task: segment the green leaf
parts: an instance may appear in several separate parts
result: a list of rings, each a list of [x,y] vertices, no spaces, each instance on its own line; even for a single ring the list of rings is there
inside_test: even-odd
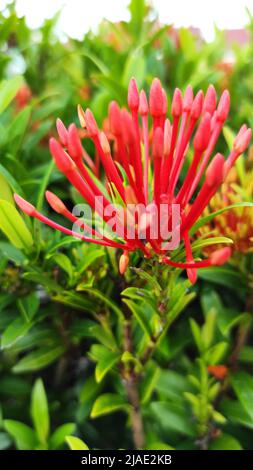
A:
[[[231,375],[230,378],[232,386],[240,402],[253,421],[253,376],[252,376],[245,372],[241,371]]]
[[[154,363],[150,363],[148,369],[147,367],[145,375],[141,383],[141,403],[144,404],[148,403],[156,386],[159,379],[161,373],[161,369]]]
[[[209,447],[209,450],[243,450],[241,445],[239,441],[232,436],[224,433],[222,433],[219,437],[212,442]]]
[[[17,302],[18,307],[24,319],[28,322],[33,318],[38,310],[40,302],[38,296],[36,292],[32,292],[32,293],[24,297],[20,297]]]
[[[70,260],[65,254],[61,253],[57,253],[52,255],[47,259],[51,259],[63,269],[68,275],[71,280],[73,276],[73,268],[72,264]]]
[[[241,203],[237,203],[227,206],[212,213],[207,216],[203,217],[199,219],[198,220],[190,230],[190,234],[192,234],[199,230],[199,228],[205,225],[218,215],[223,213],[234,208],[241,207],[253,207],[253,203],[249,202],[239,202]]]
[[[63,346],[56,346],[50,347],[42,347],[28,354],[21,359],[12,369],[14,373],[26,373],[30,371],[34,371],[39,370],[47,366],[53,362],[59,357],[63,354],[64,350]]]
[[[94,250],[90,250],[87,254],[86,252],[84,258],[80,264],[77,269],[79,274],[83,273],[91,264],[99,258],[106,256],[104,250],[98,249]]]
[[[94,337],[102,344],[107,348],[114,352],[118,350],[117,344],[110,327],[105,324],[105,325],[101,326],[99,325],[95,325],[90,327],[90,335]]]
[[[31,113],[31,108],[32,107],[28,106],[22,110],[20,111],[12,122],[8,130],[8,141],[11,145],[11,150],[13,154],[16,152],[20,145],[23,137],[28,125],[30,119]]]
[[[210,281],[216,284],[223,285],[229,288],[234,290],[236,288],[245,290],[245,282],[243,282],[243,278],[241,273],[233,268],[229,267],[219,266],[212,266],[207,268],[203,268],[198,271],[198,276],[202,279]]]
[[[203,349],[203,344],[202,339],[201,330],[199,326],[195,320],[191,318],[189,321],[190,321],[190,325],[193,337],[199,351],[200,353]]]
[[[93,376],[91,376],[85,380],[85,382],[80,392],[80,402],[83,404],[94,398],[98,393],[101,387],[101,384],[98,384]]]
[[[136,80],[139,87],[140,89],[143,85],[144,79],[145,79],[146,65],[145,59],[143,51],[139,48],[130,54],[129,55],[127,60],[126,60],[124,69],[123,74],[122,83],[127,87],[131,78],[134,76]]]
[[[107,394],[100,395],[96,400],[92,408],[91,415],[92,418],[96,418],[103,415],[115,412],[119,410],[126,410],[130,407],[126,403],[124,399],[120,396],[116,394],[110,393],[105,393]]]
[[[64,443],[66,439],[66,437],[75,432],[75,427],[76,427],[75,423],[67,423],[58,427],[53,433],[50,438],[50,449],[55,450],[59,449]]]
[[[106,353],[102,359],[100,359],[96,366],[95,371],[95,376],[97,383],[101,382],[108,372],[118,363],[120,359],[120,355],[117,353],[111,352],[113,351],[106,350]]]
[[[0,201],[0,227],[5,234],[13,245],[18,248],[29,248],[33,245],[33,241],[32,236],[25,223],[19,213],[12,204],[2,199]]]
[[[13,99],[15,96],[18,90],[22,84],[22,77],[17,76],[7,80],[5,80],[0,83],[0,114],[2,113]]]
[[[228,343],[224,342],[220,342],[216,344],[207,351],[204,357],[205,357],[206,363],[214,365],[214,364],[218,364],[224,357],[228,348]]]
[[[123,299],[123,301],[128,307],[133,314],[142,329],[146,335],[150,338],[152,337],[152,331],[149,323],[149,319],[146,316],[143,308],[132,301],[127,299]]]
[[[41,379],[37,379],[34,386],[32,391],[31,412],[32,417],[35,428],[37,433],[38,439],[42,444],[46,444],[49,431],[49,418],[48,405],[47,398],[43,383]]]
[[[9,260],[13,262],[18,266],[22,265],[25,262],[26,258],[22,251],[16,248],[8,242],[0,242],[0,251],[3,256]]]
[[[14,205],[13,197],[12,192],[8,183],[6,179],[3,175],[0,174],[0,198],[5,200]]]
[[[4,427],[8,433],[12,436],[15,442],[18,449],[19,450],[33,450],[35,447],[37,443],[36,437],[35,433],[32,428],[28,426],[21,422],[12,420],[4,420]]]
[[[32,326],[32,323],[27,322],[20,318],[16,318],[15,320],[11,322],[7,328],[3,333],[1,339],[1,349],[4,349],[9,348],[12,346],[21,338],[27,333]]]
[[[9,172],[4,166],[0,164],[0,173],[3,178],[7,181],[12,190],[12,191],[17,193],[21,196],[24,196],[23,191],[19,184],[17,182]],[[14,201],[12,197],[12,202],[10,203],[14,204]],[[4,197],[3,199],[5,199]]]
[[[166,432],[173,431],[183,435],[194,436],[194,429],[191,424],[189,416],[186,411],[183,407],[176,403],[166,402],[153,402],[151,405],[151,409],[159,423],[159,424]]]
[[[81,439],[74,436],[66,436],[66,438],[65,439],[71,450],[89,450],[88,446],[84,443]]]
[[[240,402],[236,400],[226,399],[222,401],[221,408],[222,413],[225,415],[230,422],[242,425],[248,428],[253,430],[253,420],[246,411],[245,409]]]

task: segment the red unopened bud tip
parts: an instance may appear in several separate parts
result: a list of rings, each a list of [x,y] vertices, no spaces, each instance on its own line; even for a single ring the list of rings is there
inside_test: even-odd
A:
[[[79,103],[77,108],[79,121],[82,128],[86,128],[86,124],[85,113],[83,109]]]
[[[150,100],[149,98],[150,112],[152,116],[153,117],[159,117],[163,115],[164,109],[164,98],[161,83],[159,79],[155,78],[152,83],[150,91]]]
[[[187,269],[187,276],[192,285],[194,285],[196,283],[197,279],[197,269],[191,268],[193,269]]]
[[[202,90],[200,90],[195,97],[192,105],[191,112],[191,117],[195,120],[197,120],[199,117],[202,111],[204,98],[204,95]]]
[[[174,92],[172,102],[171,109],[171,113],[173,117],[174,118],[178,118],[181,116],[182,112],[183,101],[182,100],[182,94],[181,92],[177,87]]]
[[[244,152],[248,146],[250,142],[252,133],[251,129],[248,129],[240,135],[237,136],[234,142],[234,150],[240,154]]]
[[[109,114],[109,118],[110,128],[111,132],[116,136],[118,136],[120,135],[122,131],[121,122],[121,111],[119,106],[117,102],[116,101],[112,101],[109,106],[109,111],[108,109]]]
[[[132,78],[129,83],[128,92],[128,105],[131,111],[132,110],[138,110],[139,106],[139,94],[137,84],[135,79],[133,78]]]
[[[193,102],[193,91],[191,85],[188,85],[185,92],[183,100],[183,111],[189,112],[191,109]]]
[[[213,85],[209,85],[209,86],[206,93],[204,101],[203,110],[204,112],[208,112],[212,115],[214,112],[216,108],[217,100],[216,92],[214,87]]]
[[[140,94],[140,98],[139,111],[142,117],[148,114],[149,110],[148,103],[145,91],[143,90],[141,90]]]
[[[87,109],[85,113],[85,119],[88,132],[90,136],[90,137],[94,137],[98,135],[99,132],[97,124],[93,114],[90,109]]]
[[[46,191],[45,196],[50,206],[51,206],[54,211],[60,214],[64,214],[67,209],[63,202],[62,202],[60,198],[50,191]]]
[[[231,256],[232,252],[230,247],[224,247],[224,248],[214,251],[210,256],[210,260],[212,265],[220,266],[221,265],[225,264]]]
[[[83,154],[83,150],[81,142],[76,126],[73,122],[69,127],[68,140],[68,150],[70,155],[74,160],[82,158]]]
[[[14,199],[19,208],[25,213],[30,216],[34,216],[36,212],[36,210],[34,206],[17,194],[15,192],[14,197]]]
[[[68,132],[65,126],[61,120],[62,119],[57,118],[56,122],[56,126],[60,141],[61,141],[62,145],[66,147],[68,142]]]
[[[221,184],[222,184],[224,176],[223,170],[225,161],[224,156],[219,153],[217,153],[209,165],[206,171],[206,181],[209,187],[217,187]]]
[[[125,272],[128,266],[129,262],[129,253],[126,251],[125,250],[121,256],[120,255],[119,264],[119,271],[122,276]]]
[[[100,142],[102,148],[104,153],[106,154],[110,154],[110,145],[106,136],[104,132],[100,132],[99,138]]]
[[[218,121],[224,122],[226,119],[228,115],[230,107],[230,96],[228,90],[224,90],[220,99],[217,109],[217,114],[216,116]]]
[[[206,113],[202,119],[199,125],[195,135],[193,143],[194,147],[194,149],[199,151],[202,152],[207,148],[210,138],[211,134],[211,117],[209,113]]]
[[[73,161],[69,156],[64,150],[56,139],[52,138],[49,141],[49,143],[50,151],[54,159],[56,164],[60,171],[64,173],[66,173],[74,169],[75,165]]]

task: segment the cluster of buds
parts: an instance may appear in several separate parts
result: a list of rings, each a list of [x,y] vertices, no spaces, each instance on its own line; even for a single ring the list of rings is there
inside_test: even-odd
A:
[[[220,213],[210,222],[200,228],[200,235],[203,236],[207,235],[211,232],[215,236],[224,236],[230,238],[233,242],[232,249],[233,253],[248,253],[253,252],[253,207],[241,206]],[[253,201],[253,180],[252,149],[247,160],[247,166],[242,163],[243,175],[243,181],[240,181],[237,169],[233,167],[223,183],[219,192],[215,194],[208,207],[205,211],[205,216],[213,212],[222,210],[231,205],[242,203],[245,199]],[[205,247],[204,253],[209,255],[209,249]]]
[[[236,136],[233,148],[226,160],[219,152],[212,157],[216,143],[229,111],[230,99],[228,91],[224,91],[218,103],[214,87],[210,85],[205,95],[201,89],[194,97],[192,87],[188,86],[184,94],[177,88],[173,94],[171,108],[171,121],[167,116],[167,95],[156,77],[152,83],[148,100],[144,89],[139,93],[135,79],[131,79],[128,92],[128,104],[130,112],[126,108],[121,109],[115,100],[109,104],[109,136],[99,129],[97,123],[90,109],[84,111],[79,105],[78,113],[81,126],[86,137],[92,140],[97,154],[103,167],[105,184],[101,189],[101,183],[94,177],[95,167],[93,160],[83,147],[77,127],[73,123],[67,129],[58,118],[57,123],[59,139],[50,138],[50,150],[57,166],[88,204],[112,230],[113,236],[105,236],[93,227],[89,227],[69,211],[61,200],[53,193],[46,191],[47,201],[54,210],[75,224],[84,227],[86,234],[76,233],[52,221],[39,212],[29,203],[16,194],[15,201],[23,211],[52,227],[70,235],[78,236],[82,240],[113,247],[123,250],[119,265],[120,272],[125,273],[129,260],[129,253],[138,250],[146,257],[156,256],[160,261],[177,268],[186,269],[189,278],[193,284],[197,277],[197,269],[225,263],[231,254],[230,248],[226,247],[212,252],[208,259],[194,260],[191,245],[190,231],[224,181],[237,158],[242,154],[248,145],[251,137],[251,130],[244,125]],[[164,218],[163,205],[168,207],[168,228],[173,225],[171,206],[176,205],[179,209],[179,221],[174,228],[185,247],[186,258],[184,262],[173,260],[173,254],[160,233],[154,235],[153,228],[154,223],[153,209],[156,209],[156,221]],[[112,224],[106,212],[108,206],[114,203],[119,202],[124,214],[132,211],[132,206],[142,207],[141,213],[131,213],[132,229],[130,237],[127,225],[120,214],[116,224]],[[192,139],[192,158],[188,159],[188,150]],[[145,228],[145,237],[139,235]],[[182,179],[182,168],[186,176]],[[96,204],[97,197],[101,203]],[[133,237],[132,232],[138,235]]]

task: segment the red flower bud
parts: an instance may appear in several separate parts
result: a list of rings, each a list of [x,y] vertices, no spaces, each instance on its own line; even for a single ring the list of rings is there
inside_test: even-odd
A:
[[[159,78],[155,78],[152,83],[150,91],[150,100],[149,98],[150,112],[153,118],[154,117],[159,117],[163,115],[164,107],[164,100],[162,88]]]
[[[78,117],[80,122],[80,124],[82,128],[86,128],[86,124],[85,113],[83,109],[79,103],[77,109],[78,113]]]
[[[75,165],[73,161],[64,150],[56,139],[52,138],[51,138],[49,142],[50,151],[54,159],[56,164],[60,171],[64,173],[66,173],[74,169]]]
[[[217,153],[209,165],[206,171],[206,181],[208,185],[208,186],[212,187],[219,186],[223,181],[223,169],[225,161],[223,156],[219,153]]]
[[[116,101],[112,101],[109,106],[109,115],[110,129],[112,133],[116,136],[120,135],[122,131],[121,118],[121,111],[119,106],[117,102]]]
[[[195,97],[192,105],[191,112],[191,117],[195,120],[197,120],[199,117],[202,111],[204,96],[203,92],[204,91],[200,90]]]
[[[207,148],[210,138],[211,132],[211,117],[209,113],[206,113],[202,119],[199,125],[194,138],[193,143],[194,149],[199,151],[202,152]]]
[[[183,100],[183,111],[188,112],[190,111],[193,103],[193,91],[191,85],[188,85],[185,92]]]
[[[212,115],[214,112],[216,108],[217,100],[216,92],[214,87],[211,83],[208,88],[205,96],[203,108],[203,112],[208,112]]]
[[[149,110],[148,103],[145,91],[143,90],[141,90],[140,94],[140,98],[139,111],[142,117],[148,114]]]
[[[69,130],[68,137],[68,150],[70,155],[74,160],[82,158],[83,154],[83,150],[81,142],[76,126],[73,122],[69,127],[68,132]]]
[[[56,122],[56,126],[59,137],[62,144],[62,145],[66,147],[68,142],[68,132],[65,126],[61,120],[62,119],[57,118]]]
[[[97,124],[93,114],[90,109],[87,109],[85,113],[85,118],[87,129],[89,133],[90,137],[94,137],[98,135],[99,132]]]
[[[65,213],[67,209],[63,202],[62,202],[60,198],[50,191],[46,191],[45,195],[47,200],[49,204],[53,209],[56,212],[60,214],[64,214]]]
[[[225,264],[231,256],[231,248],[229,247],[224,247],[224,248],[214,251],[210,256],[210,260],[212,265],[220,266],[221,265]]]
[[[237,136],[234,142],[234,147],[233,145],[234,150],[240,154],[241,154],[245,151],[248,146],[250,142],[252,133],[251,129],[248,129],[240,135]]]
[[[138,88],[136,82],[137,81],[133,78],[132,78],[129,83],[128,92],[128,105],[131,111],[132,110],[138,110],[139,106],[139,95]]]
[[[226,119],[228,115],[230,107],[230,96],[228,90],[226,90],[222,93],[217,109],[217,120],[224,122]]]
[[[19,208],[25,213],[30,216],[33,216],[36,212],[36,210],[34,206],[22,198],[22,197],[15,193],[14,195],[14,199]]]
[[[119,271],[122,276],[125,272],[128,266],[129,262],[129,256],[128,251],[124,251],[122,255],[120,256],[119,265]]]
[[[100,132],[99,136],[100,144],[102,148],[104,153],[106,154],[110,154],[110,145],[106,136],[104,132]]]
[[[181,92],[177,87],[174,92],[172,102],[171,109],[171,113],[173,117],[174,118],[178,118],[181,116],[182,112],[183,101],[182,100],[182,94]]]

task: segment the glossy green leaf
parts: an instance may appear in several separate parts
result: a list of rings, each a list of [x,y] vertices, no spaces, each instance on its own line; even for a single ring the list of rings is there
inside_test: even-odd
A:
[[[13,205],[6,201],[2,199],[0,201],[0,227],[7,237],[15,247],[20,248],[30,248],[33,244],[33,238],[24,221],[18,212]]]
[[[221,433],[223,434],[213,441],[209,447],[209,450],[243,450],[241,445],[239,441],[237,439],[230,435],[223,433]]]
[[[22,77],[17,76],[7,80],[5,80],[0,83],[0,115],[13,99],[15,96],[18,90],[22,84]]]
[[[253,376],[243,371],[241,371],[230,376],[231,383],[236,394],[240,402],[253,421]]]
[[[33,388],[32,392],[31,413],[34,425],[37,433],[38,439],[42,444],[45,444],[47,440],[49,432],[49,415],[47,398],[45,390],[43,383],[41,379],[37,379]]]
[[[65,440],[66,440],[67,443],[71,450],[89,450],[88,446],[79,438],[74,436],[66,436]]]
[[[118,363],[120,359],[120,355],[118,353],[114,353],[111,351],[107,350],[106,353],[102,359],[100,359],[96,366],[95,371],[95,376],[97,383],[101,382],[108,372]]]
[[[37,443],[36,435],[32,428],[21,422],[13,420],[4,420],[4,427],[7,432],[11,435],[15,442],[18,449],[19,450],[33,450],[35,447]]]
[[[63,445],[66,440],[66,437],[75,432],[75,427],[76,427],[75,423],[67,423],[58,427],[53,433],[50,438],[50,449],[55,450],[59,449]]]
[[[36,371],[41,369],[47,366],[53,362],[59,357],[61,356],[64,351],[63,346],[54,346],[52,347],[42,347],[37,350],[30,353],[23,357],[12,369],[14,373],[26,373],[32,371]]]
[[[9,324],[7,328],[3,333],[1,339],[1,349],[4,349],[12,347],[15,343],[27,333],[32,326],[32,323],[25,321],[21,318],[17,318]]]
[[[120,396],[116,394],[110,393],[105,393],[107,394],[100,395],[97,399],[94,404],[91,412],[91,416],[92,418],[96,418],[103,415],[115,412],[119,410],[127,410],[127,409],[129,405],[127,405],[125,400]]]

